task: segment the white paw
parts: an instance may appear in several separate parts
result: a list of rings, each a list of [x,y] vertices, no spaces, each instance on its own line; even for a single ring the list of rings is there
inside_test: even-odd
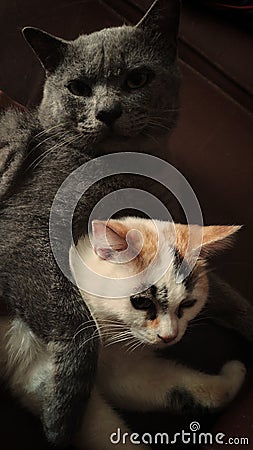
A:
[[[230,361],[225,364],[224,365],[221,370],[221,374],[224,376],[232,379],[233,378],[240,379],[243,381],[246,375],[247,370],[243,363],[237,360],[233,360],[231,361]]]
[[[223,367],[221,371],[221,376],[225,378],[227,387],[229,390],[227,393],[229,398],[232,399],[236,396],[242,385],[245,379],[246,373],[247,372],[246,368],[242,362],[236,360],[232,360],[232,361],[227,362]]]

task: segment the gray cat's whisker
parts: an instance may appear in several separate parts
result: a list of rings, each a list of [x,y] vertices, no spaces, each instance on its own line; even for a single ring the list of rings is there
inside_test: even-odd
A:
[[[148,124],[153,127],[159,127],[165,129],[166,131],[170,131],[170,127],[164,125],[158,122],[155,122],[151,120],[149,120]]]
[[[162,109],[158,112],[161,114],[162,113],[179,112],[182,109],[180,108],[173,108],[169,109]],[[161,116],[160,115],[158,116],[152,116],[152,118],[159,119],[161,119]]]
[[[68,145],[72,143],[77,140],[77,137],[75,137],[60,143],[62,144],[57,144],[54,146],[45,151],[45,152],[33,161],[33,163],[29,165],[27,171],[32,168],[33,168],[34,171],[38,166],[40,164],[52,153],[52,151],[57,149],[57,150],[63,146]]]
[[[153,141],[156,145],[159,144],[159,141],[153,136],[145,131],[144,133],[143,131],[143,135],[146,136],[152,140],[153,140]]]
[[[47,142],[51,139],[54,139],[61,136],[63,132],[62,130],[57,132],[53,135],[51,135],[46,138],[39,143],[28,152],[24,160],[25,160],[29,157],[30,157],[33,152],[42,145],[46,142]]]
[[[32,140],[34,140],[38,138],[39,137],[44,136],[42,135],[47,134],[52,131],[52,130],[57,128],[61,126],[64,126],[64,123],[60,123],[58,124],[43,130],[33,137]]]

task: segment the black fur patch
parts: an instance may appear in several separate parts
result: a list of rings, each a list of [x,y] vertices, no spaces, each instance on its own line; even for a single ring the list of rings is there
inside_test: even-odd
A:
[[[174,255],[174,259],[173,263],[175,268],[175,272],[178,272],[182,264],[183,260],[183,258],[181,254],[178,249],[174,247],[173,249]]]
[[[168,395],[168,408],[175,412],[181,412],[184,414],[198,413],[202,414],[206,413],[210,410],[197,401],[190,392],[185,389],[181,388],[174,388]]]
[[[169,300],[168,297],[168,290],[166,286],[167,285],[163,285],[163,286],[157,289],[156,298],[159,304],[159,306],[164,312],[167,311],[168,307]]]
[[[174,248],[174,261],[175,273],[178,275],[182,275],[183,277],[183,283],[187,291],[187,292],[191,292],[193,289],[197,279],[197,274],[195,270],[189,273],[189,267],[187,263],[184,259],[182,255],[180,253],[178,249]],[[186,276],[186,273],[190,274]]]

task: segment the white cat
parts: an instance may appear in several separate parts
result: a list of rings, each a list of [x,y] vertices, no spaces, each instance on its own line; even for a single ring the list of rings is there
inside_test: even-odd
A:
[[[119,415],[115,412],[114,407],[138,411],[160,411],[170,408],[174,410],[190,407],[203,407],[211,410],[224,407],[235,397],[243,382],[246,370],[240,361],[231,361],[226,363],[218,375],[209,375],[190,368],[176,362],[158,357],[156,350],[176,343],[183,337],[189,322],[196,317],[206,303],[208,296],[208,278],[206,268],[206,259],[209,253],[226,246],[230,236],[240,228],[235,226],[213,226],[203,227],[203,240],[199,256],[193,270],[183,282],[178,282],[177,273],[186,251],[188,240],[188,226],[176,224],[176,248],[173,242],[174,234],[172,223],[135,218],[127,218],[122,220],[98,221],[93,222],[93,247],[87,235],[79,241],[77,247],[78,252],[85,264],[104,277],[104,297],[94,295],[81,291],[86,303],[96,321],[101,341],[98,369],[94,391],[86,412],[78,441],[79,448],[106,449],[115,447],[110,441],[111,433],[119,428],[122,433],[129,431]],[[144,269],[149,266],[155,257],[157,266],[167,259],[167,270],[159,280],[141,293],[121,298],[108,298],[107,280],[113,278],[128,278],[130,285],[136,274],[144,273]],[[82,286],[84,272],[73,248],[70,252],[70,265],[78,285]],[[139,232],[142,236],[142,247],[137,256],[130,258],[129,262],[120,262],[120,254],[127,250],[135,256],[135,251],[140,245]],[[194,235],[200,231],[199,226],[191,226],[192,252],[196,250],[194,246]],[[127,444],[121,444],[123,448],[131,448],[137,445],[127,440]],[[132,229],[137,230],[135,234],[128,234]],[[157,231],[159,230],[159,250]]]

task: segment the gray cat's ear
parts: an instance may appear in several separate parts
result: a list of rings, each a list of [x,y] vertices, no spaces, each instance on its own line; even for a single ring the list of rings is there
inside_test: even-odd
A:
[[[141,20],[136,26],[137,28],[141,28],[145,30],[149,33],[154,33],[166,38],[168,44],[173,45],[176,50],[180,13],[180,0],[156,0],[151,6],[145,15]]]
[[[62,61],[64,57],[69,44],[65,41],[41,30],[33,27],[25,27],[22,31],[25,38],[39,59],[45,70],[49,72],[53,72]]]

